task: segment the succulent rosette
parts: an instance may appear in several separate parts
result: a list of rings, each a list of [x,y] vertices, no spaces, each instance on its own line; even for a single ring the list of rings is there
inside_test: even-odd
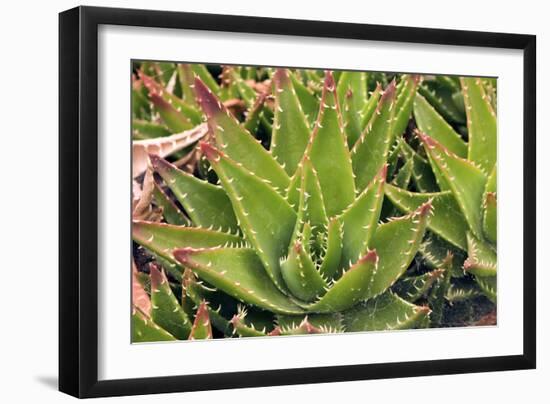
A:
[[[143,62],[137,66],[133,82],[134,215],[133,342],[241,336],[245,337],[420,328],[480,324],[489,320],[496,306],[496,82],[490,79],[355,72],[344,72]]]

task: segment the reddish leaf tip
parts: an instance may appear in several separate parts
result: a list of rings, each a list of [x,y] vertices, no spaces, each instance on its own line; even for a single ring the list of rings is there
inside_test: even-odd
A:
[[[156,83],[154,81],[151,77],[146,74],[140,69],[139,71],[138,69],[138,76],[149,91],[155,90],[154,89],[149,87],[154,87]]]
[[[388,163],[384,164],[382,168],[380,169],[379,173],[379,177],[385,180],[387,177],[388,167]]]
[[[332,71],[328,70],[325,73],[325,75],[324,88],[329,91],[335,91],[336,86],[335,83],[334,77]]]
[[[438,268],[429,273],[429,275],[432,279],[436,279],[440,277],[444,274],[446,270],[442,268]]]
[[[240,323],[241,323],[241,315],[235,313],[229,322],[231,324],[234,326],[235,326]]]
[[[156,108],[163,110],[167,110],[171,108],[171,105],[163,98],[157,92],[151,91],[149,94],[149,98],[151,102],[155,105]]]
[[[369,250],[359,261],[363,263],[366,262],[370,262],[376,264],[377,260],[378,262],[378,257],[377,253],[375,249],[371,250]]]
[[[434,147],[438,145],[438,143],[432,138],[426,134],[417,129],[415,129],[414,134],[419,137],[422,142],[427,146],[430,147]]]
[[[151,287],[154,289],[158,288],[158,287],[162,282],[163,284],[164,276],[160,269],[158,265],[152,262],[149,266],[150,271]]]
[[[184,248],[176,249],[172,252],[176,260],[184,264],[188,262],[189,261],[189,257],[192,253],[194,249],[188,247]]]
[[[165,165],[163,163],[169,164],[165,160],[158,155],[156,154],[149,153],[148,156],[149,159],[153,168],[155,171],[159,169],[161,165]]]
[[[200,149],[201,151],[210,162],[216,162],[220,159],[221,153],[221,152],[209,143],[207,142],[200,142]]]
[[[429,306],[417,306],[416,305],[415,310],[418,314],[427,314],[431,313],[431,310]]]
[[[468,271],[475,267],[475,262],[471,258],[467,258],[464,262],[463,265],[463,269],[466,271]]]
[[[276,88],[280,88],[284,87],[288,85],[290,81],[289,74],[287,70],[288,69],[281,68],[277,68],[273,76],[273,80]]]
[[[415,84],[419,84],[422,80],[422,75],[418,74],[412,74],[411,77]]]
[[[278,326],[266,335],[271,336],[280,336],[281,334],[281,328]]]
[[[321,330],[320,329],[316,327],[308,321],[307,316],[301,323],[299,328],[301,328],[308,334],[316,334],[321,333]]]
[[[429,200],[429,201],[420,206],[418,210],[420,216],[424,217],[430,214],[433,205],[432,204],[431,200]]]
[[[386,88],[381,98],[381,102],[389,102],[393,101],[396,97],[396,82],[394,78]]]
[[[486,196],[486,200],[487,204],[494,205],[495,205],[497,201],[497,197],[495,192],[487,192]]]
[[[223,112],[224,108],[221,103],[218,99],[204,83],[199,77],[195,77],[194,86],[195,94],[198,102],[201,108],[206,115],[210,118],[214,116],[219,113]]]

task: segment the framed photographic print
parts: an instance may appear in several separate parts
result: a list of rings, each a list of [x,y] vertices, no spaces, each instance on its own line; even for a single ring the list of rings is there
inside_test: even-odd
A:
[[[92,397],[535,368],[535,36],[155,11],[80,7],[60,13],[60,390],[78,397]]]

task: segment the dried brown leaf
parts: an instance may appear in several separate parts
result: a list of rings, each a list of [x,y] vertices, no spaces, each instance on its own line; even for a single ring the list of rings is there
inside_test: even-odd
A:
[[[171,154],[195,143],[207,134],[208,129],[206,124],[202,124],[192,129],[171,136],[142,140],[137,140],[132,142],[132,171],[133,179],[145,171],[147,167],[149,154],[156,154],[163,158]]]

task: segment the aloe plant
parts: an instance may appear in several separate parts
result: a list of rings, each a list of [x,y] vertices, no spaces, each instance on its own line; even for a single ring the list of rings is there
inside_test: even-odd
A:
[[[345,72],[151,63],[136,64],[133,89],[134,145],[157,144],[162,153],[150,151],[134,173],[137,193],[133,226],[134,256],[139,264],[134,272],[134,341],[270,336],[471,325],[483,315],[496,309],[496,183],[496,82],[487,79],[357,72]],[[184,146],[178,147],[169,140],[182,138],[182,131],[194,136],[183,137]],[[479,312],[463,314],[463,307],[476,307]]]

